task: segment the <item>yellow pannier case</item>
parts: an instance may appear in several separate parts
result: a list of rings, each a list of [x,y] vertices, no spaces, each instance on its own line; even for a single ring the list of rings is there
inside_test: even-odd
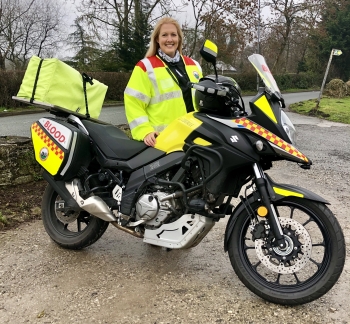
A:
[[[92,158],[89,137],[78,128],[64,121],[55,119],[50,117],[42,118],[32,124],[31,129],[31,134],[36,160],[55,180],[69,180],[85,172],[87,167],[90,163]]]

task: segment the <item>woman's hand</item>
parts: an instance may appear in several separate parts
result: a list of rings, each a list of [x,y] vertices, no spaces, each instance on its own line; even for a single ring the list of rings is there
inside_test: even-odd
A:
[[[154,146],[156,143],[156,138],[159,134],[159,132],[152,132],[148,134],[144,137],[144,140],[143,140],[145,144],[149,146],[154,147]]]

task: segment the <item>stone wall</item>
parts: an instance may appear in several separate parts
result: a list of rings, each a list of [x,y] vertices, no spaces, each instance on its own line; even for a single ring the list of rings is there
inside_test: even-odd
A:
[[[35,161],[33,147],[30,138],[14,136],[0,136],[0,186],[17,185],[30,182],[41,178],[41,166]]]

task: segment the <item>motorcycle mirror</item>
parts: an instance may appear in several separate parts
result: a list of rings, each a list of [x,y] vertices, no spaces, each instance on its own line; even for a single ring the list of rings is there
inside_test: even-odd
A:
[[[200,54],[203,58],[204,60],[215,65],[216,63],[216,59],[218,51],[217,45],[211,41],[210,40],[206,40],[202,46],[200,50]]]
[[[204,60],[205,60],[208,62],[213,64],[216,77],[216,82],[218,82],[218,76],[216,66],[216,60],[218,52],[218,49],[216,44],[209,40],[205,40],[205,41],[200,50],[200,54]]]

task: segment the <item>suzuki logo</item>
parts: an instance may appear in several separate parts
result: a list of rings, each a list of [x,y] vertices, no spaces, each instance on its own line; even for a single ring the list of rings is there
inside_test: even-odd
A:
[[[235,143],[236,142],[239,140],[238,136],[234,135],[236,136],[231,136],[230,138],[231,142]]]

